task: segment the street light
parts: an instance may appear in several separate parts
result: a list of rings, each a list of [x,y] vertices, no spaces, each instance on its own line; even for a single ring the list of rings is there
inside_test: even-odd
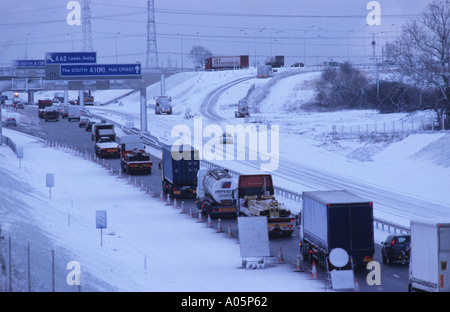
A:
[[[27,54],[28,46],[28,36],[32,34],[31,33],[27,33],[25,36],[26,42],[25,57],[25,59],[28,59],[28,52]]]
[[[309,28],[313,28],[315,26],[308,26],[308,27],[304,32],[304,38],[303,36],[304,42],[304,61],[303,61],[306,65],[306,34],[309,30]]]
[[[349,61],[349,33],[355,31],[352,29],[350,30],[348,30],[347,33],[347,61]]]
[[[118,35],[120,35],[120,32],[117,32],[115,35],[115,46],[116,50],[115,48],[116,52],[116,64],[118,64],[118,43],[117,45],[118,41]]]
[[[181,33],[177,33],[177,36],[180,36],[181,40],[181,69],[183,69],[184,68],[183,63],[183,38]]]
[[[66,35],[71,36],[71,48],[72,52],[74,52],[73,45],[73,34],[67,33],[66,34]]]
[[[266,29],[264,28],[262,28],[254,32],[254,46],[255,62],[255,69],[256,69],[258,64],[257,59],[257,54],[256,39],[257,41],[256,33],[261,32],[262,32]]]

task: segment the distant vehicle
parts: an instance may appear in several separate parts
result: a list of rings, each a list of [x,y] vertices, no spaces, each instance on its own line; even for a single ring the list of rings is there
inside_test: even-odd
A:
[[[3,104],[4,104],[5,107],[8,108],[12,109],[14,104],[12,99],[6,99]]]
[[[47,99],[48,100],[38,100],[38,114],[39,118],[44,118],[44,116],[45,108],[53,105],[53,103],[52,101]]]
[[[172,114],[172,100],[170,96],[159,96],[155,98],[155,114],[159,115],[160,114]]]
[[[84,92],[84,105],[94,105],[94,96],[92,95],[90,90],[86,92]],[[80,97],[78,96],[77,100],[75,102],[76,105],[80,105]]]
[[[6,118],[5,122],[5,126],[17,126],[17,123],[15,118]]]
[[[17,109],[24,109],[24,104],[22,103],[17,103],[15,107]]]
[[[344,190],[333,190],[329,191],[311,191],[302,193],[302,211],[300,233],[300,251],[306,261],[314,261],[323,268],[330,268],[333,266],[328,262],[328,256],[333,249],[337,248],[341,248],[345,250],[351,258],[351,262],[354,266],[361,267],[369,262],[373,260],[374,251],[373,206],[372,202]]]
[[[409,269],[409,274],[408,291],[415,291],[440,292],[450,292],[450,220],[411,220],[410,224],[411,238],[411,245]]]
[[[257,68],[257,78],[266,78],[273,77],[273,69],[271,65],[259,65]]]
[[[236,69],[249,68],[249,55],[241,55],[239,56],[214,56],[210,57],[205,60],[205,70],[213,70]]]
[[[284,62],[284,56],[276,56],[274,57],[268,57],[265,62],[265,65],[270,65],[274,68],[278,68],[283,67],[285,63]]]
[[[89,118],[81,117],[83,118],[80,118],[79,125],[80,129],[82,127],[86,127],[89,121]]]
[[[91,141],[92,139],[95,143],[96,142],[100,139],[99,138],[103,136],[103,137],[107,136],[109,137],[111,141],[115,141],[116,137],[114,124],[110,123],[106,123],[100,122],[102,123],[96,123],[92,126],[92,130]]]
[[[410,250],[411,239],[410,235],[406,235],[390,234],[382,244],[382,257],[383,263],[387,263],[392,264],[394,261],[409,262]]]
[[[291,67],[304,67],[304,63],[300,62],[297,62],[293,64],[292,63]]]
[[[0,98],[1,105],[2,104],[6,103],[5,102],[5,100],[8,100],[8,96],[6,95],[1,95]]]
[[[89,121],[86,125],[86,129],[84,129],[88,132],[92,131],[92,129],[93,125],[97,122],[93,121]]]
[[[236,200],[234,197],[234,191],[236,188],[237,184],[236,180],[232,177],[226,169],[200,169],[197,173],[197,178],[198,182],[197,187],[197,207],[203,214],[212,216],[227,215],[237,216],[237,207]]]
[[[59,112],[57,108],[52,106],[48,107],[47,106],[44,110],[44,116],[45,122],[54,121],[59,121]]]
[[[237,106],[237,111],[235,111],[235,118],[240,118],[248,116],[250,116],[250,114],[248,108],[248,104],[246,99],[240,99]]]
[[[61,108],[60,111],[60,115],[62,119],[63,117],[63,119],[68,117],[69,106],[67,105],[61,105],[60,108]]]
[[[267,217],[268,234],[280,233],[284,236],[291,236],[294,230],[294,225],[295,217],[290,210],[277,200],[274,195],[274,188],[271,174],[255,174],[253,175],[240,175],[238,179],[238,187],[235,195],[237,200],[238,209],[238,213],[244,216],[252,217],[263,216]]]
[[[164,195],[170,195],[171,198],[176,197],[196,197],[197,179],[197,173],[200,168],[199,152],[190,146],[178,145],[180,146],[173,146],[173,149],[183,155],[188,155],[190,159],[180,158],[182,159],[174,159],[172,152],[172,145],[165,144],[162,148],[162,159],[161,163],[162,177],[162,188]]]
[[[13,107],[16,108],[16,106],[20,103],[20,99],[18,97],[14,97],[13,102]]]
[[[228,133],[229,132],[225,132],[222,134],[222,138],[221,143],[224,144],[233,144],[234,142],[234,140],[232,134]]]
[[[59,93],[55,93],[54,96],[53,102],[56,103],[64,103],[64,99],[65,99],[64,93],[63,93],[57,92]]]
[[[79,107],[77,106],[69,106],[68,109],[68,121],[75,120],[73,119],[80,121],[81,116],[81,112]]]
[[[105,158],[120,158],[120,148],[119,144],[115,142],[116,136],[114,129],[114,124],[103,123],[99,123],[94,125],[93,130],[92,137],[95,143],[94,150],[95,148],[95,153],[98,157]]]
[[[335,61],[331,61],[329,62],[324,62],[324,65],[327,66],[334,67],[338,67],[342,65],[343,64]]]

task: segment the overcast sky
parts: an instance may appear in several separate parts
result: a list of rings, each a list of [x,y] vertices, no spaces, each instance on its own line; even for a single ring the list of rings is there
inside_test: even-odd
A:
[[[401,26],[409,20],[417,18],[431,0],[379,0],[381,25],[367,25],[367,15],[372,11],[367,9],[368,0],[178,0],[155,0],[156,38],[159,64],[163,66],[193,66],[188,56],[192,45],[200,45],[208,49],[215,55],[249,55],[252,65],[255,58],[261,61],[271,55],[285,55],[287,65],[298,61],[310,64],[333,60],[338,61],[349,59],[355,62],[370,61],[373,52],[371,44],[373,34],[375,34],[377,56],[382,56],[382,48],[386,41],[393,41],[401,30]],[[45,52],[82,51],[82,26],[68,25],[66,18],[71,11],[66,8],[69,0],[0,0],[0,64],[5,66],[15,59],[44,59]],[[97,52],[97,63],[124,63],[137,62],[146,63],[147,39],[147,1],[143,0],[90,0],[93,50]]]

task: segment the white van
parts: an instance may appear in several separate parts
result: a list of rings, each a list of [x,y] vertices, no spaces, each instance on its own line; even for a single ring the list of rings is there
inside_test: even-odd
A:
[[[81,113],[80,108],[77,106],[69,106],[68,111],[68,121],[75,120],[80,121]]]

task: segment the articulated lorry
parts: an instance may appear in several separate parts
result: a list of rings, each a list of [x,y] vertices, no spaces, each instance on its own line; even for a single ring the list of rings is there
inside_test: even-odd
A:
[[[342,248],[348,253],[354,266],[361,266],[373,260],[374,250],[373,209],[373,203],[369,201],[344,190],[334,190],[332,191],[319,191],[303,192],[302,197],[301,227],[300,230],[300,250],[305,260],[314,261],[324,268],[330,268],[331,264],[327,262],[330,252],[335,248]]]
[[[150,154],[146,152],[144,144],[142,138],[138,135],[125,135],[120,138],[121,161],[121,165],[122,169],[125,173],[134,174],[151,174],[153,163],[150,159]]]
[[[165,195],[170,195],[171,198],[176,197],[196,197],[197,179],[197,173],[200,168],[199,152],[190,145],[172,145],[164,144],[162,147],[162,158],[161,162],[162,178],[162,189]]]
[[[266,78],[273,77],[273,69],[271,65],[259,65],[257,68],[257,78]]]
[[[257,174],[255,175],[240,175],[238,180],[237,197],[237,201],[239,214],[250,217],[255,216],[266,216],[267,218],[268,228],[269,234],[278,233],[287,236],[291,236],[294,229],[294,223],[295,217],[290,210],[277,200],[274,195],[274,188],[271,174]]]
[[[415,291],[438,292],[450,292],[450,221],[448,218],[446,221],[426,220],[421,221],[417,220],[411,220],[410,224],[411,238],[411,244],[409,270],[409,274],[408,291]]]
[[[38,117],[42,119],[44,118],[45,108],[53,105],[53,102],[50,100],[38,100]]]
[[[270,65],[274,68],[284,67],[284,56],[275,56],[273,57],[268,57],[265,63],[265,65]]]
[[[248,116],[250,116],[247,99],[246,98],[244,99],[239,100],[237,107],[237,111],[235,111],[235,118],[242,118]]]
[[[120,148],[119,144],[115,142],[116,136],[114,129],[114,124],[106,123],[99,123],[93,125],[93,129],[91,137],[95,143],[94,150],[95,148],[95,153],[98,157],[105,158],[120,158]]]
[[[230,175],[228,170],[224,169],[200,169],[197,174],[197,179],[198,183],[197,188],[197,208],[207,215],[213,216],[226,215],[230,215],[237,216],[237,209],[236,200],[234,197],[234,192],[237,184],[235,179]]]

